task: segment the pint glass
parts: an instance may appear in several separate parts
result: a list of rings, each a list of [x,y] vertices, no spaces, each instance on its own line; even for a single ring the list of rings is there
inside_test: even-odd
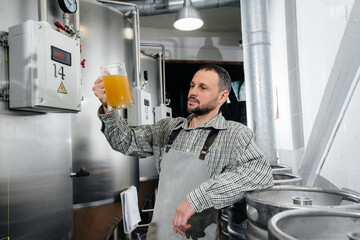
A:
[[[114,63],[116,64],[105,65],[101,67],[102,76],[104,84],[106,96],[107,96],[107,107],[109,111],[130,107],[134,105],[134,101],[132,96],[128,79],[124,63]]]

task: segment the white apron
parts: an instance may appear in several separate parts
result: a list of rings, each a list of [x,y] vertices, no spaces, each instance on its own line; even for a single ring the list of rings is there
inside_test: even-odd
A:
[[[150,224],[146,239],[149,240],[161,240],[196,239],[211,240],[218,239],[218,210],[212,208],[204,210],[200,213],[196,213],[190,218],[188,222],[191,226],[191,230],[186,232],[186,237],[174,233],[172,225],[172,219],[175,213],[177,206],[185,199],[187,194],[193,190],[201,184],[209,179],[209,175],[207,167],[207,161],[199,159],[199,154],[183,152],[171,149],[169,145],[167,151],[164,151],[160,166],[161,170],[159,178],[159,182],[152,221]],[[212,135],[213,139],[209,141],[210,133],[202,151],[201,158],[205,158],[205,154],[215,138],[217,131]],[[169,142],[170,146],[174,139]]]

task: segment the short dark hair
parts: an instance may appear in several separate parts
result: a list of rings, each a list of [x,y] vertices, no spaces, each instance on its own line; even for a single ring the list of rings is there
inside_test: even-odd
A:
[[[199,68],[199,70],[211,71],[215,71],[217,74],[219,78],[219,90],[222,91],[227,90],[230,94],[231,88],[231,78],[228,72],[223,68],[217,65],[211,64],[207,64],[209,65],[204,65]]]

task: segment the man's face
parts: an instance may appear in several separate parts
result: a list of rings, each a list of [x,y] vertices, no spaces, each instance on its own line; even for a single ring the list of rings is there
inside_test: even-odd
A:
[[[204,70],[199,70],[194,76],[190,83],[190,87],[188,97],[187,109],[189,113],[193,113],[198,116],[206,114],[210,112],[216,108],[219,103],[218,99],[219,93],[219,81],[218,76],[216,72],[211,70],[206,71]]]

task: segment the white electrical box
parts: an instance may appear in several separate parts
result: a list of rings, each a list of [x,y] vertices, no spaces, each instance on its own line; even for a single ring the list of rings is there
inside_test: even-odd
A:
[[[81,110],[81,96],[80,92],[81,80],[80,47],[79,41],[72,38],[55,30],[46,22],[39,22],[30,20],[21,24],[13,26],[9,28],[9,54],[10,90],[9,94],[10,108],[15,109],[31,111],[48,112],[77,112]]]
[[[172,109],[163,104],[162,104],[159,106],[155,107],[155,122],[157,122],[163,119],[167,118],[171,118],[172,116]]]
[[[136,87],[137,88],[133,88],[132,93],[135,103],[136,104],[132,107],[127,109],[127,113],[128,125],[131,126],[149,125],[154,123],[154,114],[152,108],[151,98],[151,94],[147,92],[143,89]]]

